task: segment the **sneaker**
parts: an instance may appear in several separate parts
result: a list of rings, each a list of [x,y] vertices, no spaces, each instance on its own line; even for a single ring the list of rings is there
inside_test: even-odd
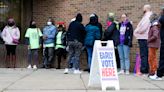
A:
[[[35,65],[33,65],[33,69],[37,69],[37,66]]]
[[[161,80],[163,79],[159,77],[155,74],[156,75],[150,76],[148,77],[152,80],[158,80],[156,81]]]
[[[73,74],[74,73],[75,74],[79,74],[83,73],[79,70],[74,70]]]
[[[128,71],[126,71],[125,74],[128,75],[131,73]]]
[[[64,71],[64,74],[68,74],[69,73],[69,69],[67,67]]]
[[[124,74],[125,74],[124,70],[120,70],[118,73],[119,75]]]
[[[27,69],[32,69],[32,66],[30,65],[28,65]]]

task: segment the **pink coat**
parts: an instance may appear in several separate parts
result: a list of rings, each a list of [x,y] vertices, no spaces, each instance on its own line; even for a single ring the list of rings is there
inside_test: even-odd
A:
[[[20,38],[20,32],[18,28],[19,27],[12,27],[6,26],[3,30],[1,36],[3,40],[5,43],[5,44],[10,45],[18,45],[14,43],[13,44],[13,39],[15,39],[19,40]]]
[[[134,37],[135,35],[136,39],[148,39],[148,34],[151,24],[149,19],[152,14],[152,12],[150,11],[146,12],[145,14],[137,26],[134,32]]]

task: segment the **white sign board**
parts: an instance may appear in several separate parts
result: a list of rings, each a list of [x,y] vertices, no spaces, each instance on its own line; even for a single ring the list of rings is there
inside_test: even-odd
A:
[[[119,90],[120,89],[118,77],[117,70],[117,68],[115,54],[114,48],[113,41],[102,41],[96,40],[94,46],[93,52],[92,61],[90,72],[89,81],[88,86],[92,87],[93,86],[101,86],[102,90],[102,91],[106,91],[107,88],[111,88],[113,87],[117,90]],[[102,44],[105,44],[105,46],[102,46]]]

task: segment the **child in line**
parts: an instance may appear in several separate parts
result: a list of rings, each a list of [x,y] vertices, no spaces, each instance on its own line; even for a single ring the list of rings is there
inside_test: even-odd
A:
[[[158,15],[156,14],[152,14],[151,18],[150,16],[151,25],[150,30],[148,34],[148,41],[149,53],[148,57],[149,69],[149,75],[154,75],[155,73],[156,70],[157,72],[157,51],[160,45],[160,40],[159,29],[158,24],[159,26],[158,21]]]

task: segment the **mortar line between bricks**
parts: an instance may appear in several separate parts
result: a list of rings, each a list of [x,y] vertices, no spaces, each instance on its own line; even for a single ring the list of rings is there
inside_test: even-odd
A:
[[[85,91],[87,92],[87,88],[84,81],[82,77],[82,74],[80,74],[80,78],[82,82],[84,87],[85,87]]]
[[[164,89],[159,86],[156,84],[152,83],[152,82],[147,80],[143,78],[140,78],[146,82],[151,84],[155,86],[156,88],[157,86],[160,90],[164,90]]]
[[[33,70],[32,72],[23,76],[15,81],[11,83],[6,87],[0,91],[1,92],[7,91],[6,90],[17,82],[29,76],[38,70]]]

